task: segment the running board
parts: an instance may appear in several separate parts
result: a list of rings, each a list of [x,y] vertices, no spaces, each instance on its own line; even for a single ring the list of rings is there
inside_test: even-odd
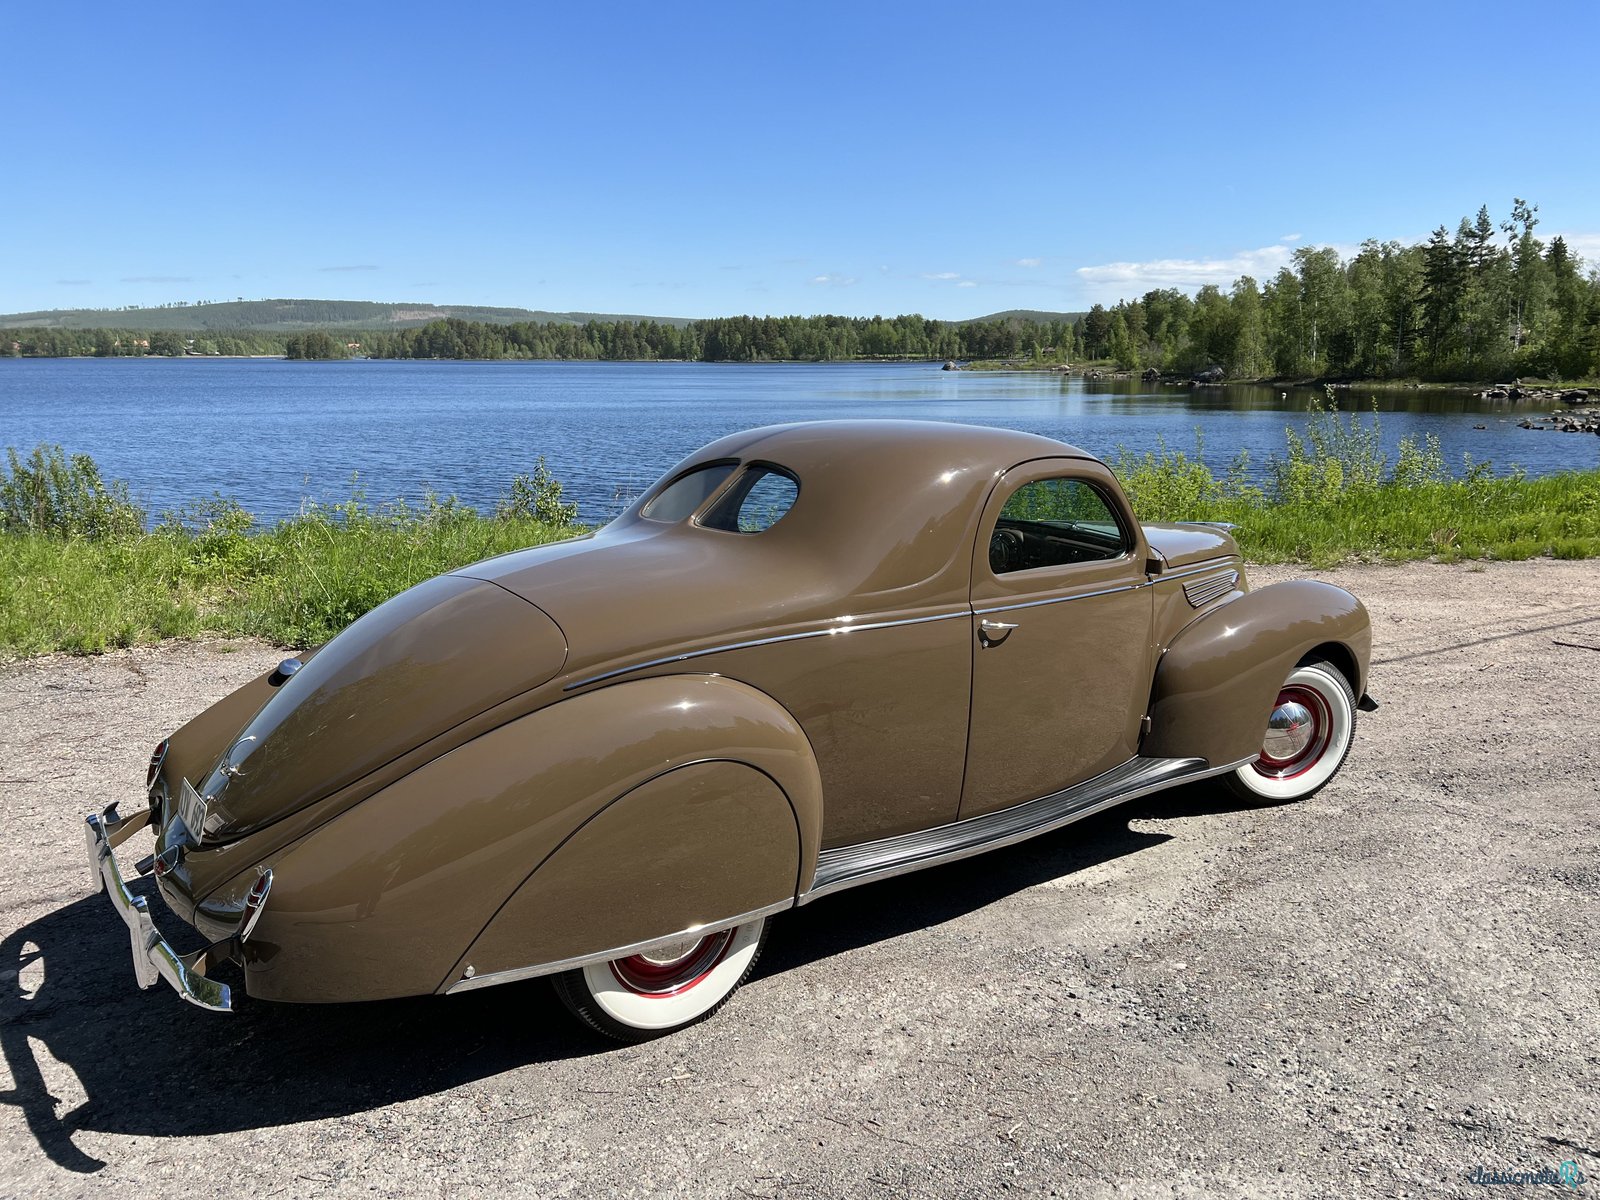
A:
[[[1113,806],[1159,790],[1231,771],[1241,764],[1211,767],[1201,758],[1176,759],[1135,757],[1122,765],[1052,795],[934,828],[819,852],[813,887],[798,899],[803,904],[830,893],[1013,844],[1066,825]]]

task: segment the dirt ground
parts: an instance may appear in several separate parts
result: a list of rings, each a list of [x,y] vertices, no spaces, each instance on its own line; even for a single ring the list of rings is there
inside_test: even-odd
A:
[[[780,918],[752,980],[716,1019],[635,1049],[601,1043],[570,1022],[541,980],[445,998],[305,1009],[244,1000],[234,1016],[211,1015],[134,984],[126,937],[104,898],[87,895],[81,814],[116,797],[137,798],[149,748],[178,723],[281,656],[260,644],[177,645],[88,659],[48,658],[0,668],[0,1160],[0,1197],[91,1195],[964,1196],[1284,1196],[1527,1194],[1470,1181],[1473,1170],[1538,1172],[1572,1159],[1600,1192],[1600,613],[1600,563],[1538,561],[1501,565],[1369,567],[1324,574],[1363,597],[1375,618],[1374,715],[1363,717],[1349,762],[1331,787],[1301,805],[1245,808],[1212,783],[1160,795],[1011,849],[842,894]],[[122,850],[125,862],[145,852],[142,833]],[[1256,569],[1257,585],[1291,572]]]

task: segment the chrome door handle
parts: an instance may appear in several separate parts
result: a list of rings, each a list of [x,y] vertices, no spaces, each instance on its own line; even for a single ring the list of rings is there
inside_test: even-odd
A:
[[[996,645],[1002,642],[1009,636],[1010,632],[1017,628],[1017,624],[983,619],[979,625],[980,637],[986,645]]]

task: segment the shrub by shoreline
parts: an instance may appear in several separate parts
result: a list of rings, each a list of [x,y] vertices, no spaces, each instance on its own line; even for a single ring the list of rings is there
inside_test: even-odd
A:
[[[25,459],[12,452],[0,482],[0,662],[56,651],[83,654],[174,638],[252,635],[289,648],[319,644],[383,600],[426,578],[494,555],[587,533],[540,459],[532,474],[517,477],[492,513],[482,514],[450,497],[428,496],[421,505],[369,504],[360,494],[341,504],[309,504],[295,517],[264,527],[235,503],[219,497],[167,513],[151,529],[122,482],[105,483],[91,459],[42,446]],[[1285,453],[1270,460],[1264,483],[1253,483],[1243,457],[1219,474],[1183,451],[1120,452],[1112,461],[1141,521],[1229,521],[1248,561],[1330,566],[1345,562],[1600,557],[1600,469],[1542,477],[1496,477],[1481,463],[1452,478],[1432,441],[1403,440],[1393,464],[1379,448],[1378,420],[1324,410],[1314,413],[1304,437],[1288,432]]]

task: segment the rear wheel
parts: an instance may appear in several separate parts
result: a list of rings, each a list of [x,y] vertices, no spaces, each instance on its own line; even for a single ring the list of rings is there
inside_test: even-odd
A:
[[[1318,660],[1299,665],[1283,684],[1270,714],[1259,757],[1224,778],[1235,794],[1250,800],[1288,801],[1306,798],[1326,784],[1342,765],[1353,741],[1356,707],[1352,687],[1341,672],[1328,661]]]
[[[767,923],[764,918],[730,929],[699,937],[690,935],[646,952],[579,968],[553,976],[554,987],[567,1008],[594,1030],[623,1041],[642,1041],[684,1028],[717,1012],[749,974],[764,944]]]

